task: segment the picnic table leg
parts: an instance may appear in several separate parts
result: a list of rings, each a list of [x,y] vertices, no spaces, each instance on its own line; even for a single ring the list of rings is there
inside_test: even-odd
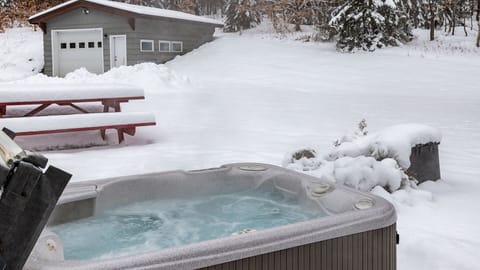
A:
[[[120,102],[115,101],[114,104],[115,112],[120,112],[121,110],[120,106]]]
[[[0,118],[2,118],[5,114],[6,116],[6,105],[2,105],[1,107],[0,105]]]
[[[110,107],[114,109],[115,112],[119,112],[121,111],[120,102],[114,100],[112,101],[108,100],[110,101],[103,101],[102,103],[104,106],[103,112],[109,112]]]
[[[32,116],[43,110],[51,105],[52,104],[42,104],[42,105],[38,107],[26,114],[25,115],[26,117],[31,116]]]
[[[108,102],[104,101],[102,101],[103,106],[104,104],[103,112],[105,113],[109,111],[109,106]]]
[[[118,139],[119,144],[123,142],[124,140],[124,133],[123,129],[117,129]]]
[[[107,130],[104,129],[100,130],[100,132],[102,140],[105,140],[106,138],[106,131]]]

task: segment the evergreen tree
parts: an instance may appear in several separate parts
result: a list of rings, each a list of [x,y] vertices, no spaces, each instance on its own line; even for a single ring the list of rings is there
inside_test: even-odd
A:
[[[253,27],[261,22],[261,15],[258,8],[256,0],[230,0],[226,8],[225,13],[226,17],[224,29],[225,32],[235,32],[240,31],[244,29],[248,29]]]
[[[408,17],[402,9],[392,0],[375,0],[371,1],[359,0],[350,0],[341,6],[334,12],[334,16],[330,22],[330,26],[334,28],[338,34],[337,49],[344,51],[351,51],[355,49],[362,49],[368,51],[372,51],[378,48],[382,48],[386,46],[397,46],[402,43],[410,41],[413,37],[410,27]]]
[[[425,16],[423,16],[423,10],[422,8],[424,0],[399,0],[397,4],[405,13],[408,17],[410,20],[413,27],[416,28],[420,27],[425,25]]]

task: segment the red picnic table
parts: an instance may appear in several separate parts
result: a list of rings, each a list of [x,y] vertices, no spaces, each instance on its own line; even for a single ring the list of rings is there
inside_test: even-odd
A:
[[[85,103],[100,102],[104,107],[103,112],[108,112],[111,107],[116,112],[121,112],[120,104],[133,100],[145,99],[143,89],[134,86],[114,84],[33,84],[15,84],[0,84],[0,117],[6,117],[8,107],[26,105],[40,105],[20,117],[26,117],[35,115],[52,105],[70,106],[82,113],[90,113],[76,104],[80,103]]]
[[[105,129],[116,129],[120,144],[124,139],[124,133],[133,136],[137,127],[156,125],[154,114],[149,113],[129,112],[121,112],[120,104],[133,100],[145,99],[143,89],[134,86],[114,84],[54,84],[45,84],[5,83],[0,85],[0,127],[6,127],[13,131],[19,136],[35,135],[93,130],[100,130],[102,138],[105,139]],[[40,116],[34,116],[53,104],[73,107],[82,114],[62,115],[62,113],[56,115]],[[21,105],[39,105],[24,115],[7,115],[8,107]],[[78,105],[80,103],[91,103],[100,102],[103,106],[103,113],[90,112]],[[109,112],[112,107],[115,112]]]

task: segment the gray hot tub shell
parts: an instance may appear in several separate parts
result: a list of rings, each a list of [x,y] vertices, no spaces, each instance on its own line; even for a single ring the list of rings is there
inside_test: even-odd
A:
[[[49,225],[59,224],[98,214],[105,210],[133,202],[162,198],[188,198],[194,196],[206,196],[217,193],[235,192],[253,188],[263,188],[276,189],[289,196],[295,196],[302,204],[321,208],[328,216],[247,234],[232,236],[171,248],[145,253],[106,259],[82,261],[64,260],[61,239],[46,228],[28,261],[25,269],[219,269],[381,269],[385,270],[396,269],[396,233],[395,229],[396,217],[394,207],[384,199],[339,185],[323,182],[317,178],[271,165],[245,163],[227,165],[217,168],[195,171],[177,171],[139,175],[75,183],[67,187],[49,221]]]

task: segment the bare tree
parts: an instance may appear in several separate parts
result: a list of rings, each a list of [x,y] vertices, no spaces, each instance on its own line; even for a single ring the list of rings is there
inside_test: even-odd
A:
[[[477,7],[476,20],[479,21],[480,21],[480,0],[477,0]]]
[[[434,40],[435,28],[436,7],[436,3],[435,0],[428,0],[429,15],[429,19],[430,23],[429,22],[430,30],[430,40],[432,41]]]
[[[480,47],[480,20],[478,20],[478,24],[477,28],[478,26],[478,31],[476,45],[478,47]]]

